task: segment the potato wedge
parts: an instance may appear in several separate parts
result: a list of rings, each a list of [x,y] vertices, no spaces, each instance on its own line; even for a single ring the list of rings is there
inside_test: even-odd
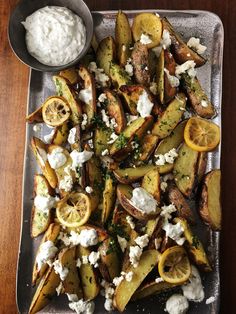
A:
[[[131,30],[127,16],[123,11],[119,10],[116,17],[115,34],[115,40],[117,47],[117,57],[121,66],[124,66],[127,62],[127,61],[130,56],[131,52],[130,48],[132,44],[132,35]]]
[[[221,172],[218,168],[207,173],[204,179],[199,208],[199,212],[204,222],[209,225],[211,229],[217,231],[221,229],[221,218],[222,214],[221,203]]]
[[[206,152],[200,152],[199,155],[198,161],[197,172],[198,182],[201,182],[204,176],[206,171],[207,165],[208,156]]]
[[[64,123],[60,126],[56,127],[55,131],[53,135],[52,142],[52,144],[57,145],[63,145],[67,140],[69,132],[69,128],[67,123]]]
[[[137,83],[142,85],[147,86],[150,84],[150,78],[149,63],[148,50],[147,45],[143,45],[142,43],[138,42],[136,42],[132,51],[131,55],[132,63],[134,71],[134,76]]]
[[[123,85],[129,85],[131,84],[131,80],[130,77],[126,71],[121,67],[117,64],[113,62],[111,62],[110,67],[109,74],[112,80],[112,82],[115,88],[118,88],[122,86]]]
[[[40,107],[36,109],[33,113],[29,114],[26,118],[26,122],[31,123],[41,123],[43,122],[42,111],[42,104]]]
[[[36,237],[45,231],[46,231],[51,221],[52,216],[51,211],[47,213],[37,209],[33,204],[31,218],[31,235],[32,237]],[[44,176],[40,174],[36,174],[34,177],[34,194],[35,196],[40,195],[48,196],[49,195],[54,196],[55,193]]]
[[[123,107],[118,95],[111,91],[112,90],[105,89],[104,92],[107,98],[106,107],[108,114],[111,118],[114,118],[117,124],[118,125],[114,128],[116,134],[119,134],[125,129],[126,125],[126,118],[124,112]]]
[[[84,264],[82,263],[79,269],[79,273],[80,275],[83,292],[84,298],[86,300],[93,300],[98,294],[100,290],[100,287],[98,281],[98,277],[93,267],[90,263]],[[77,257],[79,257],[82,261],[82,256],[89,256],[90,252],[91,251],[87,248],[83,247],[80,245],[77,246]]]
[[[108,76],[110,73],[110,66],[111,62],[113,62],[116,56],[116,49],[115,42],[112,36],[110,36],[101,40],[98,46],[96,53],[96,58],[98,67],[104,69],[104,71]]]
[[[143,166],[142,166],[134,168],[127,168],[121,169],[119,168],[113,171],[114,174],[117,180],[121,183],[127,184],[135,182],[140,180],[145,174],[151,170],[157,168],[153,165],[145,165]]]
[[[49,304],[52,298],[56,293],[56,289],[60,283],[60,278],[58,274],[56,274],[53,267],[52,267],[47,270],[47,272],[41,280],[34,295],[30,306],[29,313],[29,314],[33,314],[37,313],[47,305]]]
[[[132,204],[130,200],[132,196],[132,193],[133,189],[131,186],[123,184],[118,184],[117,189],[117,196],[119,201],[122,206],[128,213],[134,217],[139,220],[147,220],[156,217],[159,211],[158,207],[156,211],[156,212],[152,214],[148,214],[143,212],[137,208]]]
[[[57,238],[60,232],[60,225],[55,223],[51,223],[53,224],[50,224],[42,239],[40,243],[40,245],[47,241],[51,241],[55,244],[56,244]],[[35,285],[39,279],[41,279],[44,274],[48,268],[48,264],[44,264],[39,271],[38,266],[37,262],[36,264],[36,259],[35,257],[34,267],[33,265],[32,281],[32,285]],[[36,254],[36,258],[39,251],[39,248]]]
[[[96,107],[97,109],[96,100],[96,94],[95,81],[93,76],[88,70],[88,69],[83,66],[80,66],[79,69],[78,73],[84,84],[84,89],[87,90],[91,91],[91,100],[87,101],[89,102],[84,102],[84,104],[83,109],[87,116],[87,123],[85,127],[86,128],[90,126],[91,126],[92,121],[96,113]],[[82,97],[83,99],[85,98],[83,97]]]
[[[150,157],[154,151],[158,142],[159,138],[156,135],[152,134],[146,134],[141,141],[139,150],[140,150],[139,156],[137,162],[136,160],[135,164],[139,164],[141,162],[146,162]]]
[[[171,42],[171,51],[173,52],[174,58],[178,64],[181,64],[189,60],[193,60],[196,64],[197,67],[202,66],[207,61],[203,57],[199,55],[194,51],[190,48],[187,45],[180,36],[173,28],[169,21],[164,17],[162,20],[163,29],[167,30],[170,34]]]
[[[186,219],[190,224],[194,224],[195,223],[195,219],[192,211],[189,205],[180,191],[175,185],[171,185],[168,189],[168,196],[170,203],[174,204],[177,210],[177,216]]]
[[[154,282],[147,283],[140,287],[134,294],[131,299],[131,301],[134,301],[142,299],[149,296],[158,294],[176,287],[176,285],[164,281],[162,282],[158,282],[152,281]]]
[[[69,81],[71,85],[73,85],[79,82],[79,80],[78,73],[74,67],[72,68],[68,68],[70,69],[63,70],[59,72],[59,76],[63,77],[64,78]]]
[[[184,246],[185,246],[190,257],[195,264],[203,271],[207,272],[212,271],[212,268],[202,244],[196,235],[193,234],[187,222],[184,218],[180,217],[179,218],[175,218],[174,220],[177,224],[179,221],[184,230],[184,235],[186,239]]]
[[[115,142],[112,145],[110,149],[110,155],[114,157],[117,160],[122,160],[126,158],[129,152],[130,152],[134,149],[131,144],[131,142],[135,139],[140,140],[147,131],[149,129],[150,129],[153,123],[153,116],[149,116],[145,118],[139,118],[135,120],[128,126],[126,128],[119,136]]]
[[[178,156],[175,162],[174,167],[173,173],[175,178],[176,185],[178,188],[185,196],[190,197],[194,194],[196,185],[198,179],[196,175],[197,173],[197,165],[199,153],[195,151],[190,148],[184,143],[181,147],[179,151]]]
[[[101,156],[103,151],[110,148],[109,147],[110,145],[108,144],[112,131],[111,129],[104,126],[105,127],[96,127],[96,128],[94,132],[94,137],[93,141],[94,147],[94,151],[96,156]]]
[[[71,112],[71,117],[70,117],[74,125],[76,125],[80,123],[82,115],[82,111],[81,104],[76,97],[75,93],[72,89],[69,82],[64,78],[58,75],[52,76],[59,96],[63,96],[68,102],[72,113]]]
[[[112,221],[111,225],[109,226],[109,230],[113,236],[117,236],[117,235],[124,238],[128,241],[130,238],[131,233],[132,231],[131,227],[126,218],[127,218],[128,214],[120,205],[117,205],[114,210],[113,212]]]
[[[140,259],[138,267],[134,268],[135,267],[131,266],[127,269],[127,272],[132,271],[133,273],[133,277],[131,281],[132,282],[126,282],[128,281],[124,280],[116,287],[114,295],[114,300],[113,302],[115,307],[121,312],[123,311],[134,293],[140,285],[141,283],[150,272],[155,266],[157,264],[158,258],[159,253],[155,250],[150,250],[143,252],[143,253]]]
[[[170,75],[175,76],[175,73],[176,63],[174,59],[172,54],[167,50],[164,50],[164,104],[165,104],[172,100],[175,96],[177,92],[177,87],[173,86],[172,85],[168,77],[168,72],[169,74]]]
[[[157,202],[160,203],[161,194],[160,185],[160,177],[159,172],[157,167],[154,168],[146,173],[143,178],[142,181],[141,187],[143,188],[156,199]]]
[[[153,13],[141,13],[137,15],[136,15],[133,21],[132,29],[133,37],[135,41],[139,41],[141,37],[142,33],[148,35],[151,41],[151,43],[147,44],[147,48],[152,48],[159,45],[161,40],[162,34],[162,23],[160,17]]]
[[[181,83],[188,96],[191,105],[196,114],[203,118],[212,118],[215,114],[215,110],[213,105],[208,98],[206,94],[202,88],[200,83],[196,76],[193,78],[188,75],[189,74],[185,74],[181,76]]]
[[[151,238],[158,225],[160,218],[161,217],[159,217],[152,219],[148,220],[147,224],[146,222],[145,231],[145,235],[146,233],[149,237],[149,239]]]
[[[105,187],[103,193],[103,198],[102,217],[102,223],[105,224],[109,217],[111,213],[114,208],[114,206],[116,198],[116,183],[111,173],[108,172],[106,175],[105,183]]]
[[[160,138],[164,138],[171,134],[171,133],[180,121],[184,112],[186,104],[186,98],[184,94],[179,92],[176,96],[170,103],[166,109],[155,124],[152,130],[152,134],[156,135]]]
[[[56,188],[58,180],[55,172],[54,169],[52,169],[47,159],[47,145],[38,138],[34,137],[31,140],[31,146],[34,156],[35,154],[36,160],[37,162],[42,171],[43,175],[45,176],[49,183],[52,188]]]

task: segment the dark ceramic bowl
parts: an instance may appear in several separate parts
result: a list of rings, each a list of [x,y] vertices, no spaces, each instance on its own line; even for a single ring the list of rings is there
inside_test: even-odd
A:
[[[22,0],[15,8],[10,17],[8,28],[8,34],[9,42],[13,51],[20,60],[25,64],[36,70],[48,72],[54,72],[62,70],[70,67],[77,63],[86,53],[90,46],[93,34],[93,21],[91,13],[89,9],[85,3],[81,0]],[[69,9],[82,18],[86,28],[86,43],[83,49],[76,59],[69,63],[65,65],[61,66],[48,66],[41,63],[29,54],[26,46],[25,37],[25,29],[21,22],[25,20],[27,16],[31,15],[34,11],[46,6],[61,6],[65,7]]]

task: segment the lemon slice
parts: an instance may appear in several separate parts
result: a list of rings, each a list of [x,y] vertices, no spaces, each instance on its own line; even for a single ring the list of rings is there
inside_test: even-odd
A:
[[[88,220],[91,214],[91,203],[89,198],[86,194],[78,192],[72,192],[71,194],[67,196],[58,203],[56,210],[56,215],[58,219],[61,224],[67,227],[73,227],[75,228],[84,225]]]
[[[42,115],[43,119],[46,124],[54,127],[57,126],[62,125],[63,123],[69,119],[71,112],[70,108],[68,104],[64,98],[56,96],[52,96],[54,97],[49,97],[45,102],[42,107]]]
[[[185,282],[189,277],[191,273],[191,266],[186,252],[183,247],[178,246],[174,246],[164,251],[159,258],[158,269],[160,275],[163,280],[170,283],[176,284],[180,284]]]
[[[184,138],[187,145],[194,150],[201,152],[206,151],[212,151],[219,144],[220,140],[220,130],[219,126],[214,123],[204,119],[197,117],[193,117],[188,120],[188,121],[185,127],[184,132]]]
[[[159,45],[161,40],[162,34],[162,23],[159,17],[156,15],[152,13],[142,13],[137,15],[134,19],[132,27],[132,31],[135,42],[136,41],[140,40],[142,34],[146,35],[150,38],[151,42],[147,44],[147,48],[152,48]]]

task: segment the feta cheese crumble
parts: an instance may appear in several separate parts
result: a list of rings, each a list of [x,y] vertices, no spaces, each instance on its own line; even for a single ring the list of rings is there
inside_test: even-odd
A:
[[[145,89],[139,97],[137,104],[137,110],[141,117],[146,117],[150,115],[153,107],[155,105],[150,101],[147,91],[146,93]]]
[[[169,48],[171,44],[171,40],[169,31],[165,29],[164,29],[162,34],[162,38],[160,44],[163,48],[165,50]]]
[[[74,127],[71,129],[70,129],[68,137],[67,141],[68,139],[68,143],[72,145],[73,144],[75,144],[76,140],[76,128]]]
[[[79,257],[76,262],[76,267],[80,268],[82,264],[81,260],[80,259]]]
[[[161,207],[161,211],[160,215],[165,218],[165,220],[171,219],[171,215],[172,213],[177,211],[177,210],[174,204],[171,204],[167,206],[165,205]]]
[[[85,301],[82,299],[81,299],[78,301],[69,303],[69,308],[74,311],[78,314],[93,314],[95,309],[95,305],[93,301]]]
[[[153,197],[151,194],[150,194],[144,189],[140,187],[133,189],[132,194],[131,203],[139,210],[144,213],[149,214],[156,212],[157,202]]]
[[[63,285],[61,281],[60,283],[56,289],[57,295],[59,296],[61,294],[63,290]]]
[[[104,69],[100,68],[98,68],[95,62],[90,62],[89,66],[88,67],[91,72],[94,73],[95,77],[95,80],[98,86],[102,87],[106,87],[110,79],[109,78],[104,72]]]
[[[89,186],[86,186],[85,189],[86,193],[91,194],[93,192],[93,188]]]
[[[142,254],[142,248],[141,248],[137,245],[135,246],[130,246],[129,257],[131,264],[136,268],[138,265],[138,263]]]
[[[57,260],[53,262],[54,270],[56,274],[59,274],[61,280],[64,281],[67,276],[69,272],[69,269],[65,267],[63,267],[63,265],[59,262],[61,261]]]
[[[189,307],[189,305],[188,301],[186,297],[180,294],[174,294],[167,300],[166,304],[166,308],[165,310],[170,314],[185,314],[187,311]]]
[[[152,41],[150,37],[149,36],[149,35],[142,33],[140,39],[140,43],[144,44],[145,45],[152,43]]]
[[[98,101],[102,103],[106,101],[107,99],[107,97],[105,93],[101,93],[98,98]]]
[[[87,114],[84,113],[82,116],[83,119],[81,123],[81,129],[84,130],[85,130],[86,126],[88,122],[88,118]]]
[[[106,149],[102,151],[101,154],[103,156],[109,155],[109,151],[110,150]]]
[[[196,302],[200,302],[203,301],[205,295],[202,284],[200,275],[197,269],[194,265],[191,265],[192,271],[192,272],[188,281],[187,284],[181,286],[184,295],[188,300]]]
[[[94,229],[84,229],[80,232],[79,237],[79,241],[82,246],[85,247],[93,246],[97,244],[98,242],[98,238],[97,231]]]
[[[36,261],[38,270],[40,270],[44,264],[45,264],[52,261],[52,260],[55,256],[58,250],[58,249],[54,244],[52,241],[47,241],[43,243],[42,243],[39,248],[39,252],[36,257]]]
[[[135,115],[131,115],[126,113],[127,125],[129,125],[139,117]]]
[[[112,288],[112,284],[110,284],[104,280],[102,280],[101,285],[104,288],[105,292],[104,290],[105,300],[106,298],[104,305],[104,309],[105,307],[106,311],[112,311],[114,309],[113,306],[113,302],[112,298],[114,294],[115,291],[113,287]]]
[[[181,76],[181,74],[187,73],[191,78],[192,76],[192,78],[196,76],[196,72],[195,68],[196,64],[193,60],[189,60],[184,63],[180,65],[177,65],[176,67],[175,74],[179,79]]]
[[[191,48],[199,54],[201,55],[202,54],[206,51],[207,47],[201,44],[200,43],[200,39],[198,38],[192,37],[188,40],[187,45],[187,46]]]
[[[127,62],[125,66],[125,70],[131,78],[133,75],[133,67],[131,58],[128,58]]]
[[[173,87],[178,87],[180,83],[179,79],[175,76],[170,74],[169,71],[169,69],[168,71],[165,67],[164,70],[165,74],[166,73],[168,80],[172,88]]]
[[[184,231],[184,230],[180,222],[179,222],[176,224],[172,224],[170,223],[166,220],[163,225],[162,228],[166,233],[166,237],[167,236],[173,240],[179,245],[182,246],[185,241],[185,237],[182,236]]]
[[[98,252],[92,251],[88,257],[89,263],[95,267],[96,269],[99,265],[98,262],[100,258],[100,253]]]
[[[133,217],[129,215],[127,215],[126,218],[127,223],[130,225],[131,229],[135,230],[133,229],[135,229],[135,224],[133,220]]]
[[[165,192],[168,186],[167,182],[161,182],[160,187],[163,192]]]
[[[215,298],[216,297],[213,296],[209,297],[208,300],[207,298],[205,303],[207,304],[207,305],[212,303],[215,302]]]
[[[65,175],[62,180],[59,181],[59,189],[61,189],[65,191],[66,192],[70,192],[73,187],[73,177],[72,179],[71,175]]]
[[[69,301],[74,302],[78,301],[79,300],[77,294],[72,294],[66,293],[67,296]]]
[[[201,103],[200,103],[202,107],[207,108],[208,106],[208,102],[205,100],[201,100]]]
[[[128,242],[125,238],[121,237],[118,235],[117,234],[117,239],[119,244],[122,251],[123,253],[127,247]]]
[[[156,159],[155,164],[161,166],[167,164],[165,163],[173,164],[175,160],[178,156],[178,154],[175,148],[172,148],[171,150],[163,155],[164,154],[158,154],[154,156],[158,159]]]
[[[35,199],[34,200],[34,205],[36,209],[42,211],[42,212],[47,214],[51,208],[55,207],[56,203],[56,199],[53,197],[49,195],[36,195]]]
[[[140,248],[143,248],[147,246],[149,242],[149,238],[147,234],[145,234],[145,235],[137,237],[135,240],[135,243],[139,245]]]
[[[60,147],[56,147],[58,148],[53,149],[51,153],[47,155],[48,160],[50,165],[53,169],[57,169],[61,167],[66,163],[67,159],[67,158],[63,152],[63,149]]]
[[[110,144],[113,144],[116,140],[118,137],[118,135],[117,134],[113,132],[110,136],[110,138],[108,142],[106,143]]]
[[[156,283],[160,283],[165,281],[161,278],[161,277],[157,277],[155,280]]]
[[[83,150],[85,151],[80,152],[77,150],[73,150],[70,154],[70,155],[72,159],[72,167],[70,167],[74,170],[76,170],[76,168],[82,166],[80,165],[87,161],[92,157],[94,153],[89,151]]]
[[[85,104],[89,104],[93,97],[92,92],[92,86],[89,86],[88,88],[80,90],[79,94],[78,95],[79,99],[85,103]]]

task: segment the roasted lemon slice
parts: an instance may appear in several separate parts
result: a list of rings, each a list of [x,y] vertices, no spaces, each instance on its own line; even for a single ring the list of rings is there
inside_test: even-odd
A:
[[[69,119],[71,112],[70,108],[68,104],[64,98],[56,96],[52,96],[54,97],[49,97],[45,102],[42,107],[42,115],[43,119],[46,124],[54,127],[57,126],[62,125],[65,121]]]
[[[159,258],[158,269],[160,275],[164,281],[175,284],[180,284],[185,282],[189,277],[191,273],[191,266],[186,252],[183,247],[178,246],[174,246],[166,250],[161,254]]]
[[[194,150],[201,152],[206,151],[210,151],[214,149],[219,144],[220,140],[220,130],[219,126],[214,123],[204,119],[197,117],[193,117],[188,120],[188,121],[185,127],[184,132],[184,138],[187,145]]]
[[[137,15],[134,19],[132,27],[132,31],[135,42],[140,40],[142,35],[147,36],[150,40],[151,42],[147,44],[147,48],[152,48],[159,45],[161,40],[162,34],[162,23],[159,17],[156,15],[152,13],[142,13]]]
[[[80,226],[86,223],[88,220],[91,214],[91,203],[89,197],[84,193],[76,192],[72,192],[71,194],[67,196],[59,202],[57,206],[56,213],[58,219],[61,224],[67,227],[71,227],[75,228]]]

